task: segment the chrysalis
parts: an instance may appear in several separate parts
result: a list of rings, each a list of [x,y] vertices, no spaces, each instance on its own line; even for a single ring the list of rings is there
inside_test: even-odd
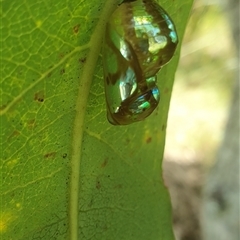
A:
[[[126,125],[134,122],[143,120],[151,114],[158,105],[160,98],[160,93],[156,83],[156,74],[172,57],[175,51],[178,41],[177,33],[173,22],[167,13],[156,3],[152,0],[124,0],[120,6],[113,12],[107,24],[103,50],[103,60],[105,87],[105,92],[109,122],[115,125]]]

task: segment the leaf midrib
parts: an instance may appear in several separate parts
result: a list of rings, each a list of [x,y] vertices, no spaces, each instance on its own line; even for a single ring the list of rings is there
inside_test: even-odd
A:
[[[79,194],[80,172],[81,161],[82,143],[84,128],[84,118],[89,94],[93,76],[95,68],[99,55],[101,48],[104,31],[106,22],[112,12],[116,6],[118,2],[112,0],[108,0],[103,8],[102,14],[101,14],[97,25],[91,37],[89,45],[90,46],[90,50],[80,78],[78,94],[76,100],[76,113],[73,125],[72,143],[71,150],[71,166],[70,189],[69,213],[70,240],[78,240],[79,218],[78,216],[79,212]]]

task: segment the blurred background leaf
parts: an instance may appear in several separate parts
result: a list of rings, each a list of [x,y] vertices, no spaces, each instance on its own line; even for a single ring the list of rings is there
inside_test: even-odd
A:
[[[179,65],[176,75],[169,115],[166,144],[166,158],[173,157],[184,156],[182,161],[192,161],[193,159],[203,161],[206,166],[212,165],[215,156],[215,152],[222,138],[223,131],[227,117],[229,104],[231,96],[237,62],[231,31],[228,20],[220,5],[222,1],[213,1],[195,0],[184,38]]]
[[[204,239],[204,231],[208,233],[208,239],[235,239],[234,234],[239,233],[239,215],[237,220],[235,215],[229,212],[239,212],[239,204],[234,204],[230,196],[238,196],[234,201],[239,201],[239,153],[236,149],[236,144],[239,150],[239,132],[234,124],[239,123],[239,112],[235,108],[239,107],[239,86],[235,84],[235,80],[239,81],[239,51],[234,42],[239,43],[239,1],[233,0],[229,1],[217,0],[210,1],[202,0],[195,0],[185,34],[182,46],[180,60],[176,75],[169,113],[164,161],[164,178],[170,191],[173,208],[174,232],[177,240],[189,239],[194,240]],[[219,164],[216,165],[214,177],[207,177],[209,171],[215,164],[217,151],[222,159],[222,172],[219,172]],[[233,114],[229,115],[231,99],[236,102]],[[231,129],[228,135],[224,136],[226,122],[228,118],[230,123],[227,130]],[[205,229],[200,226],[201,211],[204,211],[205,216],[203,225]],[[221,208],[222,201],[228,206],[224,212]],[[202,188],[208,188],[208,192],[203,195]],[[205,198],[205,209],[202,205]],[[233,97],[233,88],[235,93]],[[238,136],[234,135],[235,131]]]

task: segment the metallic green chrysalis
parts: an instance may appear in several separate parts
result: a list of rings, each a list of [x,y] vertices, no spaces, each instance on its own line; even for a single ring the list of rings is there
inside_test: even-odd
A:
[[[159,103],[160,97],[160,93],[156,83],[156,74],[172,57],[175,51],[178,41],[177,33],[173,22],[167,13],[153,0],[124,0],[113,13],[107,23],[103,51],[103,63],[105,83],[105,92],[109,122],[115,125],[126,125],[134,122],[143,120],[152,113]]]

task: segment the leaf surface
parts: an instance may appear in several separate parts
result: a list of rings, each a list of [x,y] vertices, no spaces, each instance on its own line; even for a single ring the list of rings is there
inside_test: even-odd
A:
[[[1,179],[0,192],[1,196],[0,227],[1,239],[89,239],[166,240],[173,239],[169,197],[161,176],[161,167],[165,138],[167,115],[174,76],[178,61],[180,42],[176,55],[170,63],[162,69],[158,75],[158,83],[161,94],[161,101],[156,111],[144,121],[127,126],[113,126],[107,123],[103,81],[101,47],[105,23],[118,2],[112,0],[52,1],[32,0],[21,1],[17,0],[9,1],[2,1],[1,47],[0,51],[1,61],[1,101],[0,105],[1,125]],[[180,40],[182,39],[192,0],[183,2],[163,1],[161,4],[175,21]]]

